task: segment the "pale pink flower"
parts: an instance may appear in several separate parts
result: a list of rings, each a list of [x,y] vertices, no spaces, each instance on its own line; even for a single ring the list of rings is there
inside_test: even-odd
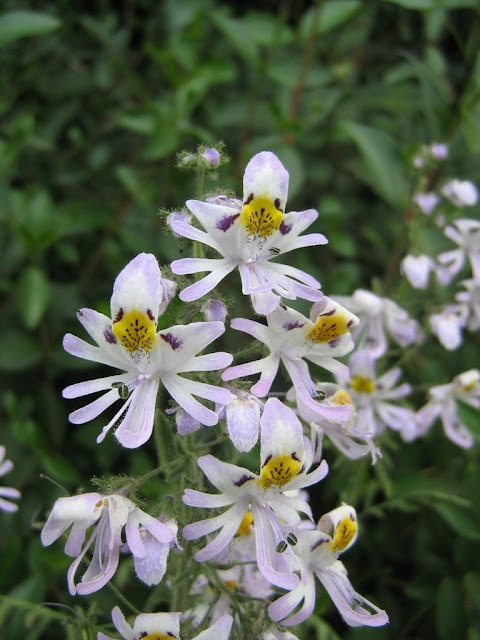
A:
[[[258,475],[245,468],[222,462],[211,455],[201,456],[197,462],[212,484],[220,490],[220,494],[206,494],[193,489],[186,489],[182,500],[192,507],[211,508],[229,507],[226,511],[214,517],[187,525],[182,532],[187,541],[204,536],[220,529],[220,533],[194,556],[199,561],[205,561],[217,557],[231,542],[248,512],[252,512],[258,568],[264,577],[272,583],[288,588],[294,587],[298,580],[288,559],[290,554],[278,552],[276,547],[286,539],[282,529],[282,521],[296,527],[300,521],[299,511],[312,518],[310,506],[301,498],[285,493],[315,484],[325,477],[328,467],[324,460],[315,470],[308,473],[313,461],[313,454],[309,440],[303,436],[302,425],[292,410],[275,398],[269,398],[261,418],[261,438],[260,451],[261,471]]]
[[[139,532],[142,525],[159,543],[168,544],[174,539],[175,535],[169,527],[140,509],[129,499],[121,495],[104,496],[98,493],[88,493],[57,500],[41,532],[41,541],[44,546],[48,546],[60,537],[68,528],[72,527],[65,546],[65,554],[76,558],[68,570],[67,579],[70,594],[87,595],[99,590],[114,576],[119,563],[119,553],[123,544],[121,531],[125,530],[126,540],[130,551],[136,557],[144,559],[148,551]],[[79,582],[75,582],[75,574],[87,552],[95,542],[95,546],[92,560]],[[84,544],[88,528],[95,524],[95,528]]]
[[[268,611],[271,619],[286,626],[293,626],[307,620],[313,612],[316,598],[315,587],[315,575],[326,590],[346,623],[351,626],[366,626],[377,627],[388,623],[388,615],[354,590],[348,578],[344,565],[338,559],[339,555],[348,549],[356,540],[358,529],[356,514],[354,508],[345,504],[323,516],[319,521],[316,529],[297,528],[294,532],[297,539],[294,552],[300,567],[300,580],[296,587],[270,604]],[[293,613],[300,604],[300,609]]]
[[[121,635],[124,640],[160,640],[170,638],[173,640],[181,640],[180,635],[180,619],[181,613],[177,612],[169,613],[151,613],[141,614],[136,617],[132,628],[127,622],[119,607],[115,607],[112,611],[112,618],[115,628]],[[208,628],[187,640],[228,640],[233,621],[231,615],[225,615]],[[111,637],[99,632],[97,636],[97,640],[115,640]]]
[[[440,198],[434,193],[417,193],[413,198],[413,202],[415,202],[423,214],[430,215],[440,201]]]
[[[242,293],[251,295],[254,310],[263,316],[278,306],[281,297],[293,300],[298,297],[312,301],[321,299],[320,284],[316,279],[295,267],[274,262],[277,256],[301,247],[325,244],[328,240],[320,233],[299,236],[318,217],[318,213],[312,209],[301,212],[285,213],[289,176],[279,159],[271,152],[264,151],[254,156],[247,165],[244,176],[244,195],[243,202],[226,198],[222,201],[207,202],[188,200],[187,205],[204,230],[199,229],[184,221],[173,221],[172,227],[176,233],[211,247],[220,254],[223,258],[186,258],[174,261],[171,266],[174,273],[183,274],[210,272],[207,276],[189,286],[180,293],[180,298],[185,301],[195,300],[207,294],[228,274],[238,267],[242,283]]]
[[[260,397],[266,396],[269,392],[281,362],[285,367],[302,402],[323,416],[341,420],[349,419],[350,407],[330,407],[320,404],[313,399],[318,393],[308,369],[307,360],[336,374],[342,373],[348,376],[348,369],[345,364],[339,362],[335,359],[353,350],[353,344],[350,331],[358,322],[358,318],[338,303],[324,296],[321,302],[314,304],[311,310],[310,319],[295,310],[281,306],[266,316],[267,326],[251,320],[240,318],[232,319],[231,327],[249,334],[266,345],[271,353],[267,356],[255,361],[230,367],[222,373],[222,380],[228,381],[238,378],[260,373],[260,380],[251,388],[251,392]]]
[[[9,501],[10,499],[19,499],[21,496],[21,492],[14,488],[0,486],[0,510],[7,512],[16,512],[19,506]],[[5,458],[6,450],[4,446],[0,444],[0,477],[4,476],[12,470],[14,466],[12,461]]]
[[[99,392],[105,393],[89,404],[71,413],[68,419],[75,424],[82,424],[95,418],[120,399],[124,400],[120,409],[103,429],[96,442],[101,442],[109,430],[116,424],[116,437],[124,447],[137,448],[148,440],[152,432],[157,392],[161,382],[174,400],[195,420],[210,427],[218,422],[217,414],[196,400],[193,396],[224,404],[231,400],[231,394],[225,389],[185,378],[178,374],[196,371],[210,371],[223,368],[232,362],[231,354],[220,352],[198,356],[196,355],[223,333],[225,328],[222,322],[201,322],[175,326],[156,332],[158,313],[164,301],[165,293],[157,261],[152,254],[140,254],[125,267],[116,279],[111,300],[111,319],[91,309],[80,309],[78,318],[98,347],[68,333],[63,342],[65,350],[75,356],[121,369],[124,373],[70,385],[62,392],[65,398],[75,398]]]
[[[462,422],[457,412],[457,402],[462,402],[476,409],[480,409],[480,373],[476,368],[457,375],[450,383],[432,387],[429,391],[427,404],[416,413],[416,435],[420,436],[427,432],[437,418],[441,420],[445,434],[451,441],[463,448],[469,448],[473,446],[474,442],[473,436]]]

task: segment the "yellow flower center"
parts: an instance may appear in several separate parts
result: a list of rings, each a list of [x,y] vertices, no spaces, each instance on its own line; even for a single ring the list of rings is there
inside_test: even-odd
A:
[[[261,196],[246,201],[243,207],[240,217],[240,221],[245,227],[249,235],[254,235],[258,234],[261,237],[267,237],[274,233],[280,226],[283,220],[283,213],[269,197]]]
[[[353,407],[354,403],[350,395],[345,390],[341,389],[341,390],[336,391],[333,395],[331,399],[334,405],[339,406],[349,405]]]
[[[249,509],[245,514],[237,530],[237,534],[242,535],[251,535],[252,531],[251,526],[253,522],[253,514]]]
[[[375,389],[375,382],[371,379],[367,377],[363,376],[356,376],[351,380],[350,385],[355,392],[360,393],[372,394]]]
[[[260,486],[265,490],[275,486],[281,488],[289,482],[298,474],[301,469],[301,462],[295,456],[295,454],[283,455],[267,458],[262,468],[260,477],[257,481]]]
[[[238,582],[234,580],[226,580],[225,582],[224,580],[224,585],[229,589],[233,591],[237,586],[238,584]]]
[[[116,338],[129,352],[133,353],[139,351],[149,352],[151,350],[156,337],[155,329],[156,329],[155,321],[146,313],[137,310],[133,310],[122,314],[113,324],[113,332]]]
[[[341,336],[349,331],[349,318],[345,313],[339,310],[334,310],[334,312],[328,315],[320,315],[317,319],[314,325],[307,335],[307,339],[317,343],[327,343]]]
[[[331,543],[331,550],[335,553],[340,553],[350,546],[357,533],[358,527],[356,520],[351,516],[347,516],[341,520],[335,531],[334,537]]]

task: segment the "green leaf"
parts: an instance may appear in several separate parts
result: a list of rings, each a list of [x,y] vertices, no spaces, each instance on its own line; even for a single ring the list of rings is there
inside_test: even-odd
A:
[[[382,131],[371,127],[351,122],[344,122],[339,125],[357,146],[365,162],[368,173],[365,177],[373,190],[389,204],[396,208],[401,208],[404,197],[404,171],[401,160],[400,150],[395,140]]]
[[[48,279],[43,271],[37,267],[32,266],[25,268],[22,273],[17,286],[17,297],[19,310],[26,328],[31,329],[37,327],[47,307],[50,296],[50,291]]]
[[[404,8],[409,9],[425,11],[435,9],[450,9],[473,8],[477,8],[478,4],[477,0],[383,0],[386,2],[397,5]]]
[[[28,335],[14,329],[10,329],[2,332],[0,335],[0,371],[5,371],[18,372],[30,368],[40,361],[42,354],[38,342],[33,339]]]
[[[457,404],[457,410],[460,420],[466,427],[474,436],[478,440],[480,440],[480,411],[477,409],[460,401]]]
[[[438,640],[450,640],[453,638],[465,638],[465,616],[462,589],[460,583],[450,577],[446,577],[441,582],[437,590],[435,618]]]
[[[480,540],[480,522],[473,516],[471,511],[454,504],[441,501],[431,501],[431,506],[457,534],[465,538],[475,541]]]
[[[317,34],[324,35],[332,31],[346,22],[359,12],[362,7],[362,2],[359,0],[333,0],[324,3],[320,10],[320,14],[318,19]],[[309,12],[306,13],[301,25],[300,29],[303,39],[309,36],[316,9],[312,8]]]
[[[21,38],[29,36],[42,35],[46,34],[60,27],[62,23],[59,19],[40,12],[30,11],[12,11],[0,16],[0,46],[3,46]]]

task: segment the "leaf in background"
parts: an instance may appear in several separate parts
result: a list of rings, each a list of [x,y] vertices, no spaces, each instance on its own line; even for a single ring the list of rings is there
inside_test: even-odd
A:
[[[60,27],[62,23],[59,19],[40,12],[30,11],[12,11],[0,16],[0,47],[14,41],[28,36],[43,35],[48,33]]]
[[[432,500],[430,505],[443,519],[453,530],[461,536],[470,540],[476,541],[480,541],[480,523],[478,519],[474,518],[471,511],[453,504],[438,500]]]
[[[438,640],[448,640],[465,638],[465,617],[462,587],[460,583],[452,578],[446,577],[440,583],[437,590],[437,594],[435,614],[436,627]]]
[[[30,336],[15,329],[9,329],[1,333],[0,338],[0,371],[7,371],[16,372],[23,371],[32,367],[41,360],[42,354],[39,343]]]
[[[17,285],[17,298],[19,310],[24,324],[27,329],[33,329],[37,327],[48,305],[50,294],[49,282],[43,270],[34,266],[29,266],[23,270]]]
[[[320,35],[324,35],[340,26],[357,14],[362,7],[362,2],[359,0],[335,0],[324,3],[320,10],[317,33]],[[306,15],[301,25],[300,30],[304,38],[308,37],[311,27],[311,23],[313,19],[315,8],[312,8]]]
[[[367,179],[372,189],[393,207],[400,208],[403,202],[404,186],[403,168],[399,148],[395,141],[383,131],[367,126],[351,122],[342,122],[341,128],[357,146],[367,166],[369,173]]]
[[[383,0],[386,2],[400,6],[407,9],[421,10],[425,11],[435,9],[450,9],[473,8],[479,7],[477,0]]]
[[[473,435],[478,442],[480,439],[480,411],[469,405],[463,402],[459,401],[457,404],[457,409],[459,417],[461,421]]]

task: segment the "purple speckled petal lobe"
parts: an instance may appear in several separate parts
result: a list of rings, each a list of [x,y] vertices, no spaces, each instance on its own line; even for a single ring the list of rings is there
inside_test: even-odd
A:
[[[203,472],[212,484],[221,491],[229,495],[235,494],[241,486],[247,482],[256,478],[255,474],[245,468],[221,461],[209,454],[198,458],[198,464]]]

